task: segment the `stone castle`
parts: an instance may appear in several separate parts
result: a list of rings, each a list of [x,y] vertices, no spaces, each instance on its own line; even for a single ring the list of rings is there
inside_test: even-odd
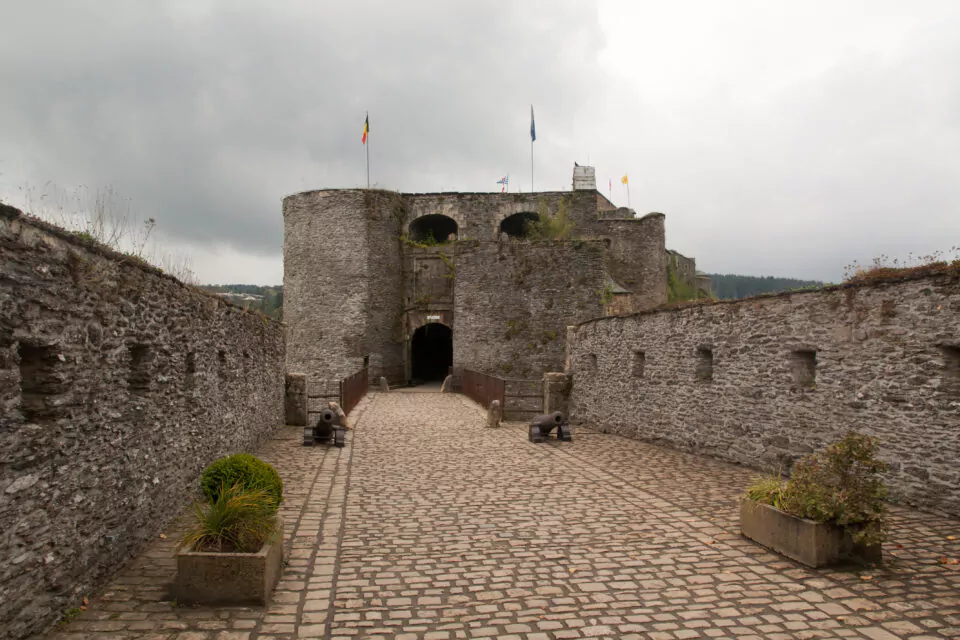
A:
[[[664,214],[654,213],[638,218],[631,209],[618,208],[597,191],[592,167],[575,166],[573,191],[529,193],[453,193],[409,194],[363,189],[307,191],[283,199],[285,318],[288,328],[287,370],[307,373],[311,386],[339,379],[367,365],[372,379],[384,376],[392,383],[444,378],[450,367],[467,368],[508,378],[538,378],[543,372],[563,369],[565,327],[599,316],[650,309],[667,302],[668,260],[693,287],[696,274],[693,260],[665,250]],[[542,242],[530,237],[531,223],[561,214],[574,225],[570,240]]]
[[[892,499],[960,515],[960,264],[942,264],[818,289],[730,301],[667,305],[669,279],[696,279],[693,262],[665,249],[663,214],[635,218],[589,187],[554,193],[405,195],[377,190],[328,190],[293,195],[285,200],[285,325],[241,309],[144,264],[0,204],[0,529],[0,555],[11,560],[0,567],[0,628],[16,639],[40,633],[138,553],[178,514],[204,466],[226,453],[255,450],[289,421],[287,383],[294,373],[308,374],[310,398],[337,397],[331,387],[369,365],[369,375],[399,382],[445,374],[451,365],[505,377],[504,416],[564,405],[573,423],[750,466],[776,468],[855,429],[880,438]],[[576,225],[572,240],[524,240],[526,222],[562,212]]]

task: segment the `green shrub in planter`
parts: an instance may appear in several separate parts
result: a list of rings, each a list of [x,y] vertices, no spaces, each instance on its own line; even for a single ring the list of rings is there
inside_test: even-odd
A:
[[[216,460],[205,470],[201,478],[201,488],[211,503],[216,501],[223,487],[232,487],[237,484],[241,490],[261,490],[268,496],[274,512],[282,500],[283,486],[280,476],[272,466],[249,454],[239,453]]]
[[[181,540],[182,545],[191,547],[193,551],[204,552],[257,553],[276,530],[276,509],[273,497],[262,489],[245,489],[238,483],[233,485],[221,484],[216,493],[216,497],[209,502],[195,502],[193,509],[194,521]]]
[[[785,482],[777,478],[759,478],[746,492],[747,498],[773,506],[791,515],[816,521],[833,523],[847,530],[855,542],[870,545],[880,544],[886,539],[885,501],[887,489],[880,475],[888,466],[877,458],[878,439],[851,431],[841,440],[830,445],[825,449],[803,457],[794,466],[789,480]]]

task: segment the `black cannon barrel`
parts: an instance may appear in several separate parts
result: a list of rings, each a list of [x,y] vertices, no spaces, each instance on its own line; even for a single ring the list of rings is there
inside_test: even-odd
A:
[[[560,412],[552,412],[554,413],[537,415],[531,419],[531,426],[545,427],[550,428],[554,427],[565,422],[563,414]]]
[[[320,411],[319,424],[330,425],[335,425],[339,422],[337,413],[332,410],[328,410]]]
[[[541,442],[556,429],[556,436],[558,440],[571,442],[572,437],[569,425],[568,425],[564,416],[561,412],[552,412],[554,413],[537,415],[531,419],[529,433],[529,440],[532,442]]]

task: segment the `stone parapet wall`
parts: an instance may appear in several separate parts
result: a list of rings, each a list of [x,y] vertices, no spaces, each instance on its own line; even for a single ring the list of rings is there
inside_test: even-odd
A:
[[[892,465],[887,477],[894,497],[912,505],[960,513],[960,277],[956,270],[918,277],[648,312],[624,317],[598,319],[579,325],[568,337],[569,371],[572,375],[571,411],[575,420],[608,431],[764,469],[786,469],[798,457],[820,448],[852,428],[881,438],[883,457]]]
[[[6,638],[37,633],[98,586],[176,517],[191,494],[202,469],[214,459],[234,451],[254,451],[284,419],[284,337],[281,325],[184,284],[130,258],[82,242],[66,232],[25,218],[17,210],[0,205],[0,542],[0,624]]]

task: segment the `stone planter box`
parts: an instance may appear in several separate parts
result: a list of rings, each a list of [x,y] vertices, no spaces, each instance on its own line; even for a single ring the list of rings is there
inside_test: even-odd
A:
[[[743,498],[741,502],[741,529],[744,536],[770,549],[810,567],[820,567],[848,560],[863,562],[879,562],[882,558],[880,545],[855,544],[849,533],[836,525],[799,518],[779,510],[774,507]]]
[[[180,549],[176,555],[177,565],[177,576],[172,589],[178,603],[189,604],[234,605],[248,605],[252,604],[267,605],[282,571],[283,547],[283,521],[278,515],[276,532],[273,540],[267,543],[256,553],[230,553],[196,552],[189,548]]]

